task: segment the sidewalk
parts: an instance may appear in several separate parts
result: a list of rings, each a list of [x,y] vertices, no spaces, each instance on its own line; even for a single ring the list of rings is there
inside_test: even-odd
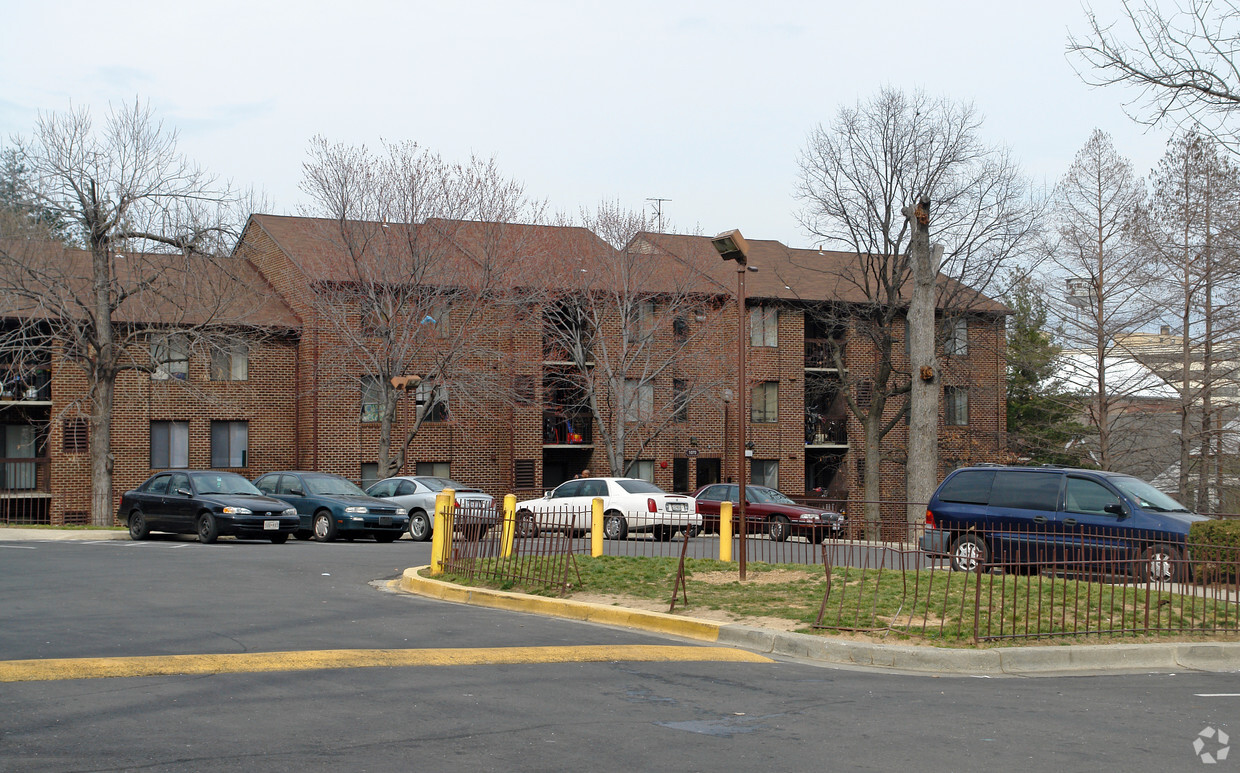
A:
[[[1023,676],[1185,671],[1228,672],[1240,671],[1240,642],[1164,642],[1146,644],[1060,645],[964,649],[852,641],[816,635],[791,633],[605,605],[461,586],[420,576],[419,571],[427,567],[406,568],[400,580],[391,583],[397,590],[441,600],[618,626],[740,648],[765,654],[813,660],[827,663],[942,675],[975,676]]]
[[[0,525],[0,541],[82,541],[125,540],[129,539],[128,531],[124,529],[71,529],[10,527]]]

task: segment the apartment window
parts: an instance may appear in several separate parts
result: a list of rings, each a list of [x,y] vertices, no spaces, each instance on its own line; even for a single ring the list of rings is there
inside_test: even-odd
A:
[[[151,340],[150,355],[154,368],[151,378],[157,380],[178,379],[183,380],[187,379],[188,373],[189,349],[185,336],[172,334],[157,336]]]
[[[420,324],[433,330],[435,337],[444,338],[448,336],[450,331],[450,309],[447,301],[439,301],[432,304],[420,320]]]
[[[418,385],[416,398],[418,415],[423,417],[423,421],[430,422],[443,422],[449,420],[449,412],[448,391],[445,385],[433,385],[423,382]]]
[[[624,386],[624,415],[626,421],[633,422],[650,420],[653,416],[654,408],[654,389],[652,383],[643,383],[637,379],[626,379]]]
[[[687,342],[689,333],[689,324],[686,316],[682,313],[675,316],[673,320],[673,328],[674,340],[676,344],[683,344]]]
[[[778,460],[771,460],[751,459],[751,482],[756,485],[760,485],[778,489],[779,479],[779,464]]]
[[[760,383],[754,386],[751,396],[751,423],[778,423],[778,381],[769,381]]]
[[[89,426],[87,419],[77,418],[64,420],[62,427],[63,439],[62,448],[65,453],[86,453],[89,448],[88,442],[89,438],[88,430]]]
[[[683,379],[672,379],[673,391],[672,398],[673,420],[679,422],[686,422],[690,419],[688,411],[689,407],[688,382]]]
[[[770,305],[758,305],[750,309],[750,346],[755,347],[778,347],[778,308]]]
[[[648,341],[653,335],[656,305],[653,300],[646,300],[635,303],[631,308],[625,331],[626,343],[636,343]]]
[[[416,475],[423,476],[430,476],[446,478],[450,478],[449,469],[450,466],[448,462],[418,462],[415,466]]]
[[[952,386],[944,386],[945,424],[951,426],[962,426],[969,424],[968,409],[968,387]]]
[[[236,468],[248,466],[248,421],[211,421],[211,466],[217,468]]]
[[[379,479],[379,467],[378,463],[361,463],[360,468],[361,487],[364,489],[376,483]]]
[[[360,399],[361,409],[360,421],[365,422],[377,422],[381,420],[382,413],[381,406],[381,385],[379,376],[364,376],[361,381],[361,395]]]
[[[178,421],[158,421],[150,423],[150,464],[152,469],[162,469],[182,467],[188,467],[188,422]]]
[[[248,379],[248,344],[238,342],[212,349],[210,361],[210,379],[217,381],[243,381]]]
[[[967,319],[961,318],[950,321],[948,335],[945,341],[944,348],[945,355],[963,356],[968,354],[968,326]]]
[[[627,476],[647,481],[653,483],[655,467],[653,460],[642,460],[632,461],[630,460],[625,463],[628,470]]]

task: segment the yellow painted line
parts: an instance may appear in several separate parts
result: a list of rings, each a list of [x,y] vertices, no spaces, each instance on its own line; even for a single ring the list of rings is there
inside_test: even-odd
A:
[[[364,649],[126,657],[25,660],[0,661],[0,682],[49,681],[76,679],[267,672],[376,667],[454,666],[510,664],[630,661],[641,662],[731,662],[770,663],[770,659],[740,649],[700,646],[598,645],[594,646],[568,646],[446,649]]]

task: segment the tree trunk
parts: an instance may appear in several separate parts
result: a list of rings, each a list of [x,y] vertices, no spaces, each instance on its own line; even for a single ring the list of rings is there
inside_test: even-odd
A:
[[[865,439],[864,457],[865,467],[863,477],[864,514],[866,525],[866,533],[869,538],[877,540],[882,538],[881,529],[881,436],[882,412],[871,410],[863,423]]]
[[[106,372],[96,376],[96,380],[90,392],[90,403],[91,407],[89,445],[91,464],[91,524],[98,526],[113,526],[115,516],[112,500],[113,458],[110,449],[110,442],[112,419],[112,405],[116,377]]]
[[[908,450],[906,468],[906,519],[909,524],[919,523],[924,516],[925,508],[937,484],[937,451],[939,402],[938,393],[940,382],[935,355],[935,318],[934,299],[935,281],[943,249],[940,245],[930,246],[928,228],[930,200],[923,196],[916,209],[905,208],[904,212],[912,231],[909,252],[914,282],[910,301],[908,326],[911,379]]]

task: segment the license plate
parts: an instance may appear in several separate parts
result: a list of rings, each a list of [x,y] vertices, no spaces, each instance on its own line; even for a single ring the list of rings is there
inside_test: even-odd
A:
[[[392,517],[388,516],[381,516],[379,519],[379,526],[392,526]]]
[[[687,503],[677,503],[673,502],[667,504],[667,510],[670,512],[687,512],[688,508]]]
[[[263,530],[278,530],[280,526],[280,522],[277,520],[264,520],[263,525]]]

